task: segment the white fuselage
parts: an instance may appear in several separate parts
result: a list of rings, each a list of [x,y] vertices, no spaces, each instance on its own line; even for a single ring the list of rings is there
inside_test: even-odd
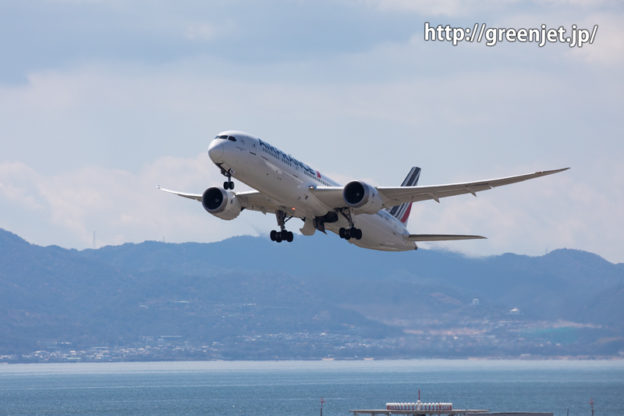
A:
[[[211,142],[208,152],[212,161],[223,169],[230,169],[233,177],[266,195],[280,204],[287,215],[309,220],[325,215],[336,208],[326,205],[313,195],[311,188],[318,186],[342,186],[312,168],[260,139],[243,133],[230,131],[219,135],[235,135],[236,141],[215,139]],[[416,244],[408,239],[409,232],[401,222],[384,209],[374,214],[359,214],[352,212],[352,219],[355,226],[362,230],[362,238],[348,240],[353,244],[366,248],[390,251],[416,250]],[[349,226],[347,219],[340,215],[338,221],[333,223],[326,223],[325,228],[337,234],[340,228]]]

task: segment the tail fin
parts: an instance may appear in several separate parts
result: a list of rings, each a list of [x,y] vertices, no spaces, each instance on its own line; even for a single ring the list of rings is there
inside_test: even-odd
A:
[[[407,222],[411,209],[412,203],[411,202],[398,205],[388,209],[389,213],[399,220],[404,224]],[[404,180],[401,184],[401,186],[416,186],[418,182],[421,170],[419,167],[412,167],[410,171]]]

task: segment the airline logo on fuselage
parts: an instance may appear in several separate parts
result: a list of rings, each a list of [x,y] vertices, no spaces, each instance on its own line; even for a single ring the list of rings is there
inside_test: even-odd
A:
[[[276,159],[288,165],[288,166],[297,168],[302,170],[306,175],[314,178],[321,179],[322,177],[319,171],[316,171],[307,165],[291,156],[285,153],[273,146],[265,142],[258,138],[258,142],[263,152],[267,153]]]

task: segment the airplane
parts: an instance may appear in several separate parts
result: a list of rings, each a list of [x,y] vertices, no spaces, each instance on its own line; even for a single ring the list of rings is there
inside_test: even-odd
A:
[[[209,157],[227,179],[221,187],[210,187],[201,194],[181,192],[157,186],[163,191],[199,201],[210,214],[225,220],[234,220],[244,209],[275,214],[279,230],[270,231],[270,239],[278,243],[283,241],[292,242],[294,237],[291,231],[286,230],[286,222],[293,218],[298,218],[304,222],[299,232],[307,237],[318,231],[325,233],[328,229],[354,245],[364,248],[385,251],[404,251],[418,249],[417,242],[430,241],[481,239],[486,238],[478,235],[437,234],[410,234],[406,226],[413,202],[432,200],[439,202],[441,198],[464,194],[473,194],[500,186],[519,182],[564,171],[570,168],[543,171],[510,177],[442,185],[417,186],[421,168],[412,167],[400,186],[376,187],[361,181],[352,181],[343,186],[332,180],[311,167],[259,138],[240,131],[229,130],[219,133],[211,142],[208,149]],[[239,180],[256,190],[235,193],[232,178]]]

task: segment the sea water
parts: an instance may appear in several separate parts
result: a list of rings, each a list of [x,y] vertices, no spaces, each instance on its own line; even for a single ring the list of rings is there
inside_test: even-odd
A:
[[[233,415],[305,416],[319,414],[323,397],[323,414],[350,416],[350,409],[382,409],[386,402],[416,401],[419,388],[424,402],[452,402],[455,408],[486,409],[493,411],[518,411],[551,412],[559,416],[591,415],[590,398],[594,403],[595,415],[624,416],[624,361],[516,361],[494,360],[406,360],[395,361],[184,362],[128,363],[16,364],[0,364],[0,415]]]

